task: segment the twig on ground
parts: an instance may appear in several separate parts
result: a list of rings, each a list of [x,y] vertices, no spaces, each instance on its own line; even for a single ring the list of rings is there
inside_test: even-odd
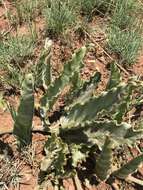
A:
[[[10,33],[13,29],[13,26],[11,26],[8,30],[3,32],[2,35],[2,37],[4,37]]]
[[[112,60],[110,61],[114,61],[114,60],[107,52],[100,44],[91,37],[91,35],[89,35],[89,34],[86,30],[85,32],[88,37],[92,42],[93,43],[97,45],[102,49],[106,56],[107,56]],[[115,63],[119,68],[121,70],[127,75],[129,76],[130,74],[120,65],[116,62]]]
[[[129,181],[137,184],[143,186],[143,180],[138,179],[130,175],[129,175],[126,180],[127,181]]]

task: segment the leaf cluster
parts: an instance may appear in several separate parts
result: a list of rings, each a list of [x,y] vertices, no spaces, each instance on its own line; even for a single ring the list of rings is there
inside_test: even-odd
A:
[[[127,84],[122,83],[119,71],[115,63],[111,63],[111,75],[105,91],[98,95],[95,94],[101,76],[98,72],[88,81],[81,80],[80,71],[83,66],[83,61],[86,51],[86,47],[83,47],[73,54],[72,59],[64,66],[63,71],[59,77],[53,81],[52,79],[50,63],[52,41],[46,41],[45,48],[41,54],[37,67],[39,75],[35,83],[38,81],[38,85],[43,85],[45,92],[41,98],[39,107],[43,129],[48,132],[49,136],[45,146],[45,153],[46,155],[41,164],[41,169],[39,175],[39,185],[42,187],[45,182],[49,179],[54,183],[68,176],[74,176],[80,166],[87,161],[90,155],[94,155],[93,175],[94,173],[100,181],[104,181],[111,177],[125,178],[130,174],[134,172],[143,159],[143,155],[141,155],[115,171],[113,168],[113,154],[115,150],[122,145],[126,145],[131,146],[135,143],[136,139],[140,139],[143,131],[142,126],[136,128],[136,131],[131,124],[124,121],[125,114],[130,110],[132,106],[131,101],[134,90],[138,88],[142,89],[142,82],[135,79],[129,80]],[[31,143],[32,123],[34,112],[34,92],[33,88],[34,84],[33,76],[30,74],[24,80],[22,88],[21,102],[19,107],[17,113],[11,109],[12,116],[15,122],[14,127],[14,133],[18,140],[20,148]],[[67,102],[62,116],[56,123],[50,124],[47,114],[53,107],[63,89],[66,85],[71,85],[71,92],[72,96],[67,95],[68,98],[71,97],[69,105]],[[105,115],[109,112],[108,119]]]

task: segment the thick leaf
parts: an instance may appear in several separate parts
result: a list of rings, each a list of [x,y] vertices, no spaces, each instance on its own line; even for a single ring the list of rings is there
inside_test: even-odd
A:
[[[129,175],[135,172],[140,164],[143,163],[143,154],[141,154],[141,155],[133,159],[128,163],[123,166],[118,170],[113,173],[112,175],[117,177],[123,179],[127,178],[128,176]]]
[[[47,89],[48,85],[49,86],[51,82],[51,63],[50,65],[51,57],[51,53],[52,41],[50,40],[46,40],[44,50],[42,50],[39,60],[38,64],[37,62],[36,71],[36,87],[44,87],[44,89]]]
[[[60,77],[55,80],[49,87],[45,95],[42,97],[41,102],[42,109],[45,111],[47,111],[52,108],[52,107],[57,99],[59,95],[66,85],[70,85],[69,84],[75,73],[76,72],[80,72],[80,70],[83,66],[83,65],[82,61],[85,55],[86,49],[85,47],[82,47],[78,52],[73,55],[72,60],[68,63],[64,65],[63,73],[62,73]]]
[[[127,141],[127,144],[131,146],[135,143],[136,143],[136,141],[142,138],[143,134],[143,123],[138,121],[138,126],[135,127],[135,130],[133,127],[128,129],[125,136],[125,140]]]
[[[64,144],[60,138],[53,134],[52,135],[52,136],[48,138],[47,143],[46,141],[45,148],[46,156],[43,160],[41,164],[41,172],[44,172],[48,174],[54,170],[56,176],[59,176],[63,174],[64,172],[64,166],[66,163],[66,156],[68,152],[68,149],[66,144]]]
[[[111,70],[110,79],[109,80],[106,88],[109,89],[116,87],[118,84],[119,86],[119,84],[121,81],[121,76],[120,71],[116,65],[115,63],[111,63],[110,66]]]
[[[107,92],[102,93],[101,95],[97,97],[93,97],[84,103],[82,102],[78,103],[72,107],[72,108],[69,112],[66,117],[62,118],[61,121],[62,128],[68,129],[69,128],[78,126],[82,124],[83,125],[84,125],[88,122],[94,121],[98,113],[99,113],[104,110],[109,111],[111,110],[114,105],[120,103],[122,99],[124,96],[124,92],[126,91],[127,87],[127,85],[123,84],[120,85],[116,87],[118,88],[114,88],[110,90]]]
[[[97,88],[98,84],[99,83],[101,78],[101,74],[98,72],[97,72],[89,79],[91,80],[86,81],[80,86],[75,89],[74,89],[74,90],[69,97],[68,104],[71,104],[65,109],[68,110],[76,104],[81,102],[84,103],[90,99],[93,95],[96,88]],[[76,86],[73,82],[74,88],[75,88]]]
[[[114,145],[117,146],[122,145],[120,144],[125,144],[128,142],[130,142],[128,138],[126,141],[125,136],[130,128],[132,126],[126,123],[117,124],[116,121],[110,121],[106,120],[108,121],[96,121],[89,124],[84,127],[80,126],[75,128],[71,128],[67,130],[65,129],[60,129],[60,134],[59,134],[63,140],[65,142],[69,144],[73,143],[76,144],[86,144],[87,147],[91,147],[95,145],[96,145],[101,149],[105,141],[106,136],[110,136],[111,138],[115,140]]]
[[[131,103],[131,97],[133,90],[133,86],[131,85],[129,85],[128,88],[126,95],[121,103],[122,104],[119,104],[116,108],[117,111],[116,112],[113,116],[113,118],[119,122],[119,123],[122,122],[123,118],[128,110],[129,110],[129,107]]]
[[[124,96],[121,102],[115,107],[115,111],[112,115],[112,118],[118,121],[118,123],[122,122],[122,121],[125,116],[125,115],[129,110],[133,104],[132,102],[133,97],[132,95],[135,90],[137,90],[137,91],[142,89],[143,88],[143,84],[142,81],[137,80],[135,77],[134,78],[130,78],[128,81],[128,85],[125,92],[124,91]]]
[[[16,134],[17,139],[19,142],[20,147],[27,145],[31,143],[31,133],[32,123],[34,111],[34,83],[33,78],[31,74],[28,74],[25,78],[25,79],[22,85],[21,99],[20,103],[15,120],[14,126],[14,130],[13,132],[15,136]]]
[[[98,176],[101,181],[103,181],[107,179],[110,174],[111,170],[110,172],[112,164],[112,153],[113,143],[107,136],[105,143],[103,147],[103,149],[99,157],[96,162],[95,172],[97,176]]]

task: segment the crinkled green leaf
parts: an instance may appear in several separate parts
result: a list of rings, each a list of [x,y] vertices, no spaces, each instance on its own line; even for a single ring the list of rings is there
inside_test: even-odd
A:
[[[63,73],[62,73],[60,77],[55,80],[49,87],[45,95],[42,97],[41,102],[42,109],[45,111],[43,112],[47,111],[52,108],[52,107],[57,99],[59,95],[66,85],[70,84],[70,82],[73,77],[75,73],[76,72],[81,71],[79,70],[83,67],[83,63],[82,62],[86,52],[86,48],[84,47],[82,47],[79,51],[72,56],[72,60],[68,63],[64,65]]]
[[[48,137],[48,139],[45,145],[45,149],[46,155],[41,164],[41,172],[46,172],[44,173],[48,174],[53,171],[54,171],[55,175],[58,176],[62,175],[64,172],[64,167],[66,163],[67,159],[66,160],[66,156],[68,153],[68,148],[66,144],[62,142],[62,140],[58,137],[55,135],[53,133],[51,137]]]
[[[125,136],[125,140],[126,140],[128,145],[133,145],[137,140],[142,138],[143,134],[143,127],[142,123],[138,122],[138,127],[136,126],[135,130],[133,127],[128,129]]]
[[[73,144],[72,146],[71,144],[70,150],[71,148],[72,160],[72,165],[73,167],[77,167],[79,163],[81,163],[83,160],[84,162],[87,156],[87,154],[81,152],[80,148],[82,147],[79,145],[77,145]]]
[[[121,104],[118,105],[116,109],[117,110],[114,116],[112,117],[120,123],[121,121],[122,123],[123,118],[125,115],[125,114],[128,110],[131,103],[131,97],[133,90],[133,86],[131,85],[132,86],[128,86],[128,89],[126,95],[121,103]]]
[[[16,135],[18,142],[19,140],[20,146],[22,146],[27,145],[31,143],[31,133],[32,123],[34,111],[34,83],[33,78],[31,74],[27,74],[29,75],[26,75],[25,79],[22,85],[22,87],[21,98],[20,103],[15,120],[13,133]]]
[[[96,121],[89,123],[85,126],[84,127],[80,126],[73,128],[75,127],[68,129],[68,130],[64,128],[65,129],[60,128],[60,135],[63,140],[67,143],[70,144],[70,143],[81,144],[85,144],[88,146],[92,146],[96,144],[101,148],[102,147],[105,140],[106,136],[110,136],[111,137],[115,140],[117,146],[118,145],[126,143],[124,140],[124,138],[128,131],[132,126],[126,123],[117,124],[117,122],[115,121],[110,121],[106,120],[104,121]]]
[[[52,41],[50,40],[46,40],[44,49],[42,51],[40,56],[39,61],[37,64],[36,69],[36,87],[41,87],[41,86],[45,88],[46,90],[49,85],[50,85],[51,81],[51,63],[50,65],[51,57],[51,53]]]
[[[73,127],[75,127],[81,124],[85,126],[86,122],[94,121],[98,113],[99,113],[104,110],[109,111],[110,111],[115,104],[120,103],[124,95],[125,90],[126,92],[127,86],[128,85],[122,84],[114,88],[113,88],[107,92],[102,93],[101,95],[97,97],[93,97],[84,103],[80,102],[73,106],[69,112],[66,117],[62,118],[61,121],[62,128],[66,128],[67,129]]]
[[[100,81],[101,77],[101,74],[98,72],[96,72],[89,80],[84,82],[81,86],[75,89],[70,96],[70,99],[68,103],[68,105],[70,101],[70,104],[67,109],[68,110],[76,104],[81,102],[83,103],[87,101],[92,97],[97,86]],[[75,86],[74,83],[73,85]]]
[[[47,111],[52,108],[52,107],[57,99],[59,95],[64,88],[64,87],[70,83],[73,76],[74,76],[75,72],[80,72],[80,70],[83,66],[83,65],[82,61],[85,55],[86,49],[85,47],[82,47],[78,52],[73,55],[72,60],[68,63],[64,65],[63,73],[60,76],[60,77],[55,80],[49,87],[46,93],[42,98],[41,101],[41,105],[43,109]]]

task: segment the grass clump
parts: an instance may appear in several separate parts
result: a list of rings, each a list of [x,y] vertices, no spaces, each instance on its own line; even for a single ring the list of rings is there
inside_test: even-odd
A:
[[[15,37],[9,36],[7,40],[2,40],[4,41],[0,42],[0,69],[3,70],[3,74],[0,78],[0,82],[3,84],[2,86],[8,83],[11,86],[19,86],[21,80],[22,74],[25,71],[21,69],[24,68],[25,68],[26,64],[27,64],[29,59],[31,59],[34,51],[35,45],[32,39],[27,36],[17,36]]]
[[[75,18],[74,6],[72,6],[70,1],[60,0],[54,0],[49,2],[47,7],[44,12],[45,17],[46,21],[47,29],[48,33],[52,34],[53,35],[57,35],[63,33],[67,28],[68,27],[72,25]]]
[[[33,21],[40,12],[40,8],[39,4],[37,0],[23,0],[25,1],[14,0],[13,5],[13,6],[15,9],[15,13],[14,13],[10,10],[7,11],[7,16],[11,24],[16,24],[16,25],[31,21]]]
[[[137,12],[138,8],[137,3],[133,0],[126,1],[122,0],[117,0],[115,4],[115,8],[112,19],[112,24],[117,26],[121,29],[125,29],[131,26],[135,22],[136,18],[134,14]]]
[[[31,56],[34,50],[34,44],[32,40],[29,37],[25,36],[17,36],[15,37],[9,36],[7,40],[5,40],[0,43],[0,62],[3,63],[11,63],[22,64],[25,59],[26,58]]]
[[[111,51],[117,54],[119,58],[121,63],[124,63],[131,64],[135,62],[142,46],[142,30],[143,26],[141,22],[140,23],[140,18],[138,17],[139,13],[139,3],[133,0],[126,1],[122,0],[118,0],[115,4],[115,9],[113,15],[111,19],[111,23],[108,32],[108,45]]]
[[[139,29],[136,29],[128,31],[123,31],[118,28],[119,27],[113,26],[112,26],[109,31],[109,35],[108,42],[110,50],[111,50],[116,53],[119,57],[121,63],[125,63],[130,64],[135,62],[138,56],[139,51],[142,45],[142,42],[140,34],[138,30]]]
[[[110,7],[112,4],[112,0],[81,0],[81,9],[83,13],[83,14],[87,15],[89,19],[91,19],[95,12],[99,14],[100,14],[104,15],[106,11],[107,12],[110,8]]]

